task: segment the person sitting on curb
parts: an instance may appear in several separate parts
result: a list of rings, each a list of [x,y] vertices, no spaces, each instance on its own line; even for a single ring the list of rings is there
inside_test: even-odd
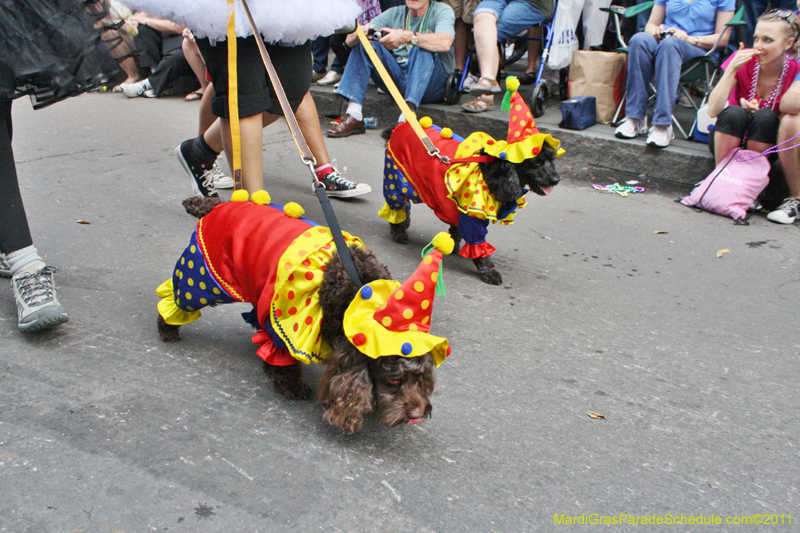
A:
[[[500,65],[498,43],[516,35],[530,27],[538,25],[552,17],[555,6],[554,0],[483,0],[474,11],[474,37],[481,78],[469,88],[469,94],[478,97],[462,106],[463,112],[478,113],[492,109],[494,104],[494,94],[502,91],[496,78]],[[528,72],[532,71],[535,64],[535,58],[529,58]]]
[[[184,53],[183,46],[185,25],[177,24],[168,20],[152,17],[144,12],[137,12],[126,22],[138,31],[134,40],[140,55],[140,68],[151,71],[147,77],[137,82],[119,84],[122,91],[128,98],[141,97],[153,98],[164,95],[169,84],[183,76],[191,76],[195,74]],[[196,75],[202,91],[207,83],[204,77]]]
[[[414,112],[421,103],[443,101],[447,76],[454,70],[454,59],[451,47],[454,36],[454,14],[452,9],[445,4],[428,0],[406,0],[405,5],[391,8],[374,19],[364,30],[376,29],[382,33],[380,39],[370,42],[411,109]],[[354,32],[345,39],[346,45],[353,48],[336,92],[349,101],[345,116],[339,124],[325,133],[330,137],[344,137],[365,132],[362,109],[370,76],[382,89],[386,88],[363,47],[358,44],[358,36]]]

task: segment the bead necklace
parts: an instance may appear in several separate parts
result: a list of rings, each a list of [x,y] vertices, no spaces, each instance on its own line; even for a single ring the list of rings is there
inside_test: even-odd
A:
[[[763,108],[768,108],[774,111],[775,104],[778,98],[781,93],[784,82],[789,66],[786,53],[783,57],[783,64],[781,73],[767,100],[763,101],[760,107]],[[751,101],[756,98],[756,92],[760,70],[760,64],[757,59],[752,77],[749,98]]]

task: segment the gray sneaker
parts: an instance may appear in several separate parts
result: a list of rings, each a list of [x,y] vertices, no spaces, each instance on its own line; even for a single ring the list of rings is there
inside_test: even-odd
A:
[[[19,328],[22,333],[34,332],[53,327],[68,321],[67,313],[57,300],[53,277],[53,273],[57,270],[52,267],[45,267],[35,272],[21,272],[12,277],[11,283],[12,289],[17,303]]]
[[[5,254],[0,253],[0,277],[7,278],[11,277],[10,267],[7,262]]]

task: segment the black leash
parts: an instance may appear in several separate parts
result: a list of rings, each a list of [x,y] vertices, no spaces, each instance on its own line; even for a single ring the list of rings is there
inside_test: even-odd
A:
[[[319,201],[336,246],[338,252],[346,272],[356,287],[361,287],[362,285],[352,258],[349,248],[345,242],[339,225],[323,184],[319,182],[315,182],[315,193]]]

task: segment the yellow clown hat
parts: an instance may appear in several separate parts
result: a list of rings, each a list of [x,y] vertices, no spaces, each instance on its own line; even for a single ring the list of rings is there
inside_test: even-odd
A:
[[[565,152],[558,141],[549,134],[542,134],[538,129],[529,108],[517,91],[519,84],[518,78],[509,75],[506,80],[507,91],[500,109],[510,112],[507,140],[490,142],[484,148],[485,153],[497,157],[508,160],[514,164],[538,156],[545,141],[556,151],[556,157],[560,157]]]
[[[415,273],[402,284],[393,280],[377,280],[362,286],[345,313],[343,323],[345,335],[362,353],[372,358],[391,355],[413,357],[431,353],[436,366],[440,365],[451,352],[447,339],[429,335],[433,299],[436,294],[443,294],[443,283],[440,272],[442,256],[451,253],[454,247],[453,239],[445,232],[437,234],[430,246],[431,250],[425,254]]]

